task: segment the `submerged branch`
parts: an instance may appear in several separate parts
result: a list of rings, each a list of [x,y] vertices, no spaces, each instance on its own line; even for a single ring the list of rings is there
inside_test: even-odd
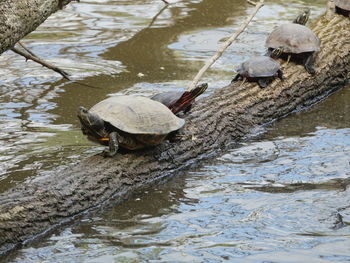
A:
[[[38,63],[43,66],[54,71],[58,73],[65,78],[65,79],[70,80],[69,75],[68,73],[61,69],[51,64],[36,56],[34,53],[30,52],[31,53],[22,51],[21,50],[15,47],[14,47],[10,49],[12,50],[12,51],[24,57],[28,60],[32,60],[37,63]],[[23,44],[22,45],[23,47]]]
[[[102,89],[101,87],[93,86],[76,80],[72,80],[69,78],[69,74],[63,70],[47,62],[39,57],[29,49],[23,44],[23,43],[19,42],[18,43],[27,53],[24,52],[16,48],[12,48],[11,50],[16,53],[26,58],[27,60],[30,59],[39,64],[58,73],[65,78],[65,79],[70,80],[74,83],[87,87],[97,89]]]

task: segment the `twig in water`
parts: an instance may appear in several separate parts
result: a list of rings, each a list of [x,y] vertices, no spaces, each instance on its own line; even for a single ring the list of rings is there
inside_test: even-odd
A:
[[[260,0],[255,6],[255,8],[252,13],[244,22],[240,27],[228,40],[224,42],[222,46],[206,63],[200,70],[195,77],[192,82],[187,91],[190,91],[195,88],[197,84],[204,74],[210,67],[210,66],[216,62],[216,60],[220,58],[223,53],[233,42],[245,29],[256,14],[259,10],[264,4],[264,0]]]
[[[161,0],[167,5],[170,3],[166,1],[167,0]]]
[[[42,65],[43,66],[48,68],[58,73],[65,78],[65,79],[70,80],[69,75],[68,73],[61,69],[43,60],[38,57],[33,53],[27,53],[15,47],[14,47],[10,49],[12,50],[12,51],[26,58],[27,60],[30,59]]]
[[[95,89],[103,89],[100,87],[91,85],[75,80],[71,80],[72,83],[74,83],[87,87]]]
[[[33,56],[38,58],[38,56],[29,49],[20,41],[18,41],[17,44],[19,44],[25,51]]]
[[[152,18],[151,23],[146,27],[149,28],[154,24],[154,23],[160,14],[162,14],[163,11],[169,7],[169,6],[168,2],[166,5],[162,7],[160,11]]]
[[[21,51],[21,50],[14,47],[11,50],[16,53],[26,58],[26,60],[30,59],[42,65],[43,66],[55,71],[56,72],[63,76],[64,78],[80,85],[96,89],[101,89],[101,87],[93,86],[76,80],[72,80],[69,78],[69,74],[63,70],[47,62],[40,58],[23,44],[24,43],[18,42],[17,42],[26,52]]]
[[[254,6],[256,6],[257,3],[253,1],[249,0],[247,0],[248,3]]]

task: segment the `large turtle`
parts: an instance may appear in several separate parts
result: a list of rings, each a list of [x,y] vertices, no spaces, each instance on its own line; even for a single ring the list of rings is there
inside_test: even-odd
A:
[[[182,112],[186,113],[190,110],[195,99],[196,98],[200,95],[204,93],[208,86],[208,83],[204,83],[197,86],[193,89],[190,91],[179,91],[165,92],[157,94],[151,97],[152,100],[158,101],[165,105],[166,106],[175,114]]]
[[[335,3],[335,9],[336,13],[341,14],[345,16],[350,17],[350,0],[336,0]]]
[[[78,117],[81,123],[81,127],[83,134],[87,136],[90,140],[109,147],[109,151],[104,151],[104,155],[111,157],[116,155],[119,146],[126,149],[134,150],[156,145],[161,143],[169,133],[179,130],[184,125],[185,121],[172,113],[167,107],[160,103],[145,97],[137,96],[119,96],[111,97],[98,103],[89,110],[81,106],[78,111]]]
[[[238,69],[238,74],[232,79],[231,83],[238,80],[245,79],[249,81],[256,81],[261,88],[266,88],[277,76],[282,80],[284,79],[282,70],[279,62],[274,59],[277,58],[283,53],[283,47],[274,49],[269,56],[260,56],[254,57],[242,63]]]
[[[309,16],[310,12],[309,9],[305,11],[294,20],[295,23],[286,24],[279,26],[271,32],[266,41],[266,47],[268,48],[268,52],[270,52],[276,48],[283,46],[284,48],[284,54],[282,54],[281,58],[289,60],[291,58],[295,61],[303,64],[308,73],[315,74],[314,64],[315,60],[316,52],[320,51],[320,41],[316,34],[312,30],[305,26]]]

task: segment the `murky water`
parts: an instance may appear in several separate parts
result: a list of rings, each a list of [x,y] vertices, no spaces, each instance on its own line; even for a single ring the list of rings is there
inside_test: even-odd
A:
[[[61,228],[51,235],[0,259],[7,262],[350,262],[350,195],[348,185],[350,181],[350,89],[346,88],[309,110],[291,115],[266,128],[266,132],[219,156],[162,184],[135,194],[130,200],[78,219],[76,223]],[[161,0],[145,1],[83,1],[71,5],[53,16],[35,32],[22,41],[36,53],[70,72],[74,79],[102,88],[94,89],[62,80],[56,74],[8,52],[0,57],[0,171],[0,193],[38,174],[48,173],[53,167],[68,165],[102,149],[88,142],[81,134],[76,116],[76,109],[78,105],[90,106],[114,93],[135,93],[150,95],[163,90],[181,89],[187,86],[205,60],[211,56],[229,34],[239,27],[241,22],[252,9],[245,1],[213,0],[175,1],[165,9]],[[237,43],[233,44],[202,80],[210,83],[210,92],[229,83],[234,70],[244,58],[264,52],[264,39],[274,26],[290,20],[305,6],[311,6],[314,18],[323,12],[324,1],[269,1]],[[342,215],[344,224],[339,223],[338,214]]]

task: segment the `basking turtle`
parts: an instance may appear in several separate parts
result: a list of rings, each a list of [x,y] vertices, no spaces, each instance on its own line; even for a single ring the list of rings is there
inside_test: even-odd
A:
[[[311,10],[306,10],[294,20],[297,23],[286,24],[279,26],[271,32],[266,41],[266,46],[268,49],[268,53],[281,46],[285,47],[281,58],[289,60],[291,58],[295,61],[303,64],[308,73],[315,74],[314,64],[315,60],[316,52],[320,51],[320,41],[316,34],[310,29],[304,25],[307,21]],[[297,24],[302,23],[304,24]]]
[[[336,13],[341,14],[345,16],[350,17],[350,0],[336,0],[335,3],[335,9]]]
[[[282,69],[281,71],[280,63],[274,59],[279,57],[283,52],[283,47],[274,49],[269,56],[260,56],[254,57],[246,61],[241,64],[238,70],[238,74],[234,77],[231,83],[238,80],[245,79],[249,81],[256,81],[261,88],[266,88],[277,76],[282,80],[284,79]]]
[[[81,127],[83,134],[87,136],[90,140],[109,147],[109,151],[104,151],[104,155],[111,157],[116,155],[119,146],[126,149],[134,150],[156,145],[161,143],[169,133],[179,130],[184,125],[185,121],[172,113],[167,107],[160,103],[145,97],[137,96],[117,96],[108,98],[98,103],[89,110],[83,107],[79,107],[78,116],[81,123]]]
[[[151,97],[152,100],[158,101],[165,105],[166,106],[175,114],[176,114],[182,111],[186,113],[190,110],[195,99],[195,98],[204,93],[208,86],[207,82],[200,85],[199,85],[190,91],[186,91],[182,92],[182,91],[165,92],[157,94]]]

